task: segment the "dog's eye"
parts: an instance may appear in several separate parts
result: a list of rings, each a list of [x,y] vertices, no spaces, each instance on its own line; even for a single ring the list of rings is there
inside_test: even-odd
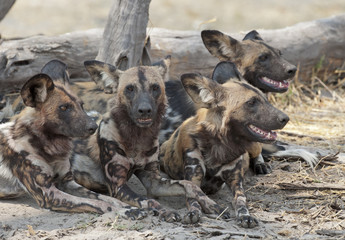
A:
[[[248,102],[247,100],[247,104],[252,107],[256,105],[254,104],[256,104],[258,100],[255,98],[251,98]]]
[[[68,106],[66,105],[63,105],[59,106],[59,109],[62,111],[66,111],[68,108]]]
[[[282,56],[283,55],[281,51],[279,49],[278,52],[279,56]]]
[[[134,86],[130,85],[126,87],[126,90],[129,92],[133,92],[134,90]]]
[[[263,54],[259,56],[259,61],[263,62],[267,60],[269,57],[269,55],[267,54]]]
[[[157,85],[153,85],[152,88],[153,91],[157,91],[161,88]]]

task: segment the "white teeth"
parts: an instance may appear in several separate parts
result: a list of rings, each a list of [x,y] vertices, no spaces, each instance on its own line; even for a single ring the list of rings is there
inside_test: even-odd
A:
[[[285,80],[281,82],[275,81],[266,77],[262,77],[261,80],[272,85],[276,87],[283,88],[287,88],[288,86],[288,82]]]
[[[267,139],[274,139],[276,138],[275,134],[269,131],[267,131],[267,132],[253,125],[249,125],[249,127],[251,130],[259,135],[260,135]]]

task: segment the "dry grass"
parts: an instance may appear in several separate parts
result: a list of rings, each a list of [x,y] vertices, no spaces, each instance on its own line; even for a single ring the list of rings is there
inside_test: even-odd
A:
[[[294,81],[291,85],[289,91],[283,94],[270,95],[269,98],[277,107],[284,110],[290,116],[290,121],[280,135],[282,139],[299,144],[314,146],[330,149],[334,149],[334,151],[345,151],[345,72],[345,62],[340,68],[334,71],[329,71],[321,66],[315,66],[312,70],[310,76],[302,76],[298,71]]]

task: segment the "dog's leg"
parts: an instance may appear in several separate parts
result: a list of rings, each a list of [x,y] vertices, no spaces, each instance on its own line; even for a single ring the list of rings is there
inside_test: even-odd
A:
[[[196,185],[189,181],[183,180],[173,180],[162,178],[159,171],[159,165],[158,161],[154,161],[147,164],[144,169],[137,170],[135,173],[136,175],[143,184],[147,191],[148,196],[158,197],[177,196],[187,196],[187,205],[190,210],[188,214],[184,218],[184,223],[195,223],[199,221],[201,213],[201,208],[199,204],[195,199],[202,198],[202,195],[206,195]],[[158,211],[161,217],[162,214],[165,219],[175,217],[176,213],[162,209]],[[196,201],[197,206],[192,205]]]
[[[187,187],[194,184],[188,181],[182,180],[183,181],[166,179],[161,177],[159,169],[159,165],[158,161],[154,161],[147,164],[144,169],[137,170],[135,173],[138,178],[143,184],[147,191],[147,195],[150,197],[155,197],[178,196],[187,196],[187,189],[194,190],[189,193],[195,198],[201,194],[203,194],[201,190],[196,191],[191,187]],[[160,217],[163,217],[166,221],[170,221],[171,218],[180,220],[179,216],[176,212],[162,209],[157,201],[155,205],[159,211]],[[196,222],[200,219],[198,214],[192,222]],[[150,199],[151,202],[156,200]]]
[[[243,155],[230,164],[228,167],[228,169],[224,166],[220,174],[223,179],[230,188],[232,192],[233,196],[233,203],[236,213],[236,217],[239,225],[246,228],[252,228],[258,225],[258,221],[250,215],[246,205],[246,198],[245,193],[243,187],[243,177],[244,175],[243,160],[244,162]]]
[[[83,198],[71,195],[60,190],[55,186],[55,180],[53,176],[43,171],[39,166],[31,164],[31,161],[25,158],[25,153],[16,155],[19,164],[12,169],[13,174],[21,183],[25,187],[27,191],[36,201],[40,207],[57,211],[72,212],[89,212],[102,214],[108,212],[119,212],[119,210],[127,211],[119,203],[115,205],[100,200]]]
[[[256,157],[250,158],[250,166],[256,174],[268,174],[272,172],[271,166],[267,163],[264,160],[261,154],[260,154]]]
[[[59,182],[58,188],[63,191],[70,194],[85,198],[101,200],[111,204],[116,207],[120,210],[121,208],[126,207],[125,215],[130,218],[133,219],[142,219],[147,216],[147,212],[142,210],[143,209],[134,209],[130,208],[130,206],[122,202],[115,198],[100,194],[94,192],[80,185],[73,180],[73,177],[71,172],[69,172]]]
[[[261,153],[262,151],[262,145],[261,143],[253,142],[247,149],[250,159],[250,166],[253,171],[257,174],[267,174],[272,172],[270,165],[264,161],[264,160]]]
[[[110,196],[114,197],[132,206],[140,208],[146,208],[150,210],[157,211],[161,218],[169,222],[176,221],[180,221],[180,216],[175,212],[168,211],[162,208],[160,204],[156,200],[147,198],[138,194],[131,190],[127,184],[126,184],[133,166],[133,163],[127,158],[113,150],[116,150],[116,146],[112,142],[108,141],[104,141],[101,149],[103,149],[103,153],[101,153],[101,157],[102,165],[104,170],[105,180],[107,184],[109,190]]]
[[[107,193],[108,191],[105,181],[104,174],[100,163],[83,154],[75,153],[71,159],[71,172],[72,170],[74,180],[79,184],[91,190],[98,192]],[[85,145],[81,145],[80,148],[85,147]],[[77,143],[74,144],[77,145]]]
[[[203,158],[199,150],[195,150],[191,151],[187,151],[184,157],[185,161],[184,162],[184,179],[187,180],[192,181],[196,186],[200,187],[203,179],[204,179],[206,169],[203,162]],[[202,208],[206,213],[215,214],[219,214],[223,213],[222,217],[225,218],[229,218],[230,214],[228,212],[224,212],[225,209],[220,206],[215,202],[209,198],[202,192],[203,194],[202,196],[198,196],[198,199],[192,198],[187,198],[187,207],[188,205],[191,217],[195,218],[195,215],[200,214]]]

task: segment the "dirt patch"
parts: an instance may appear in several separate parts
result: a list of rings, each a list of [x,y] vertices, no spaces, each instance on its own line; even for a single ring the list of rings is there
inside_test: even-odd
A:
[[[161,221],[156,217],[150,216],[140,221],[125,220],[113,214],[107,214],[100,216],[92,214],[72,214],[52,212],[38,208],[34,201],[27,196],[14,200],[1,201],[0,208],[0,239],[117,239],[258,239],[294,238],[299,239],[330,239],[330,237],[341,238],[345,225],[345,163],[338,163],[334,166],[320,164],[314,171],[299,161],[290,162],[286,161],[272,161],[273,173],[265,176],[254,176],[250,174],[246,179],[245,186],[250,212],[261,221],[259,226],[253,229],[244,229],[237,226],[234,218],[229,221],[219,220],[205,216],[199,224],[191,225],[185,225],[181,223],[168,223]],[[232,198],[229,189],[225,188],[211,197],[220,204],[229,207],[234,214],[231,205]],[[176,209],[183,215],[186,211],[183,198],[160,199],[163,204]],[[131,186],[136,189],[141,188],[136,179],[132,179]],[[340,190],[336,187],[344,189]]]

